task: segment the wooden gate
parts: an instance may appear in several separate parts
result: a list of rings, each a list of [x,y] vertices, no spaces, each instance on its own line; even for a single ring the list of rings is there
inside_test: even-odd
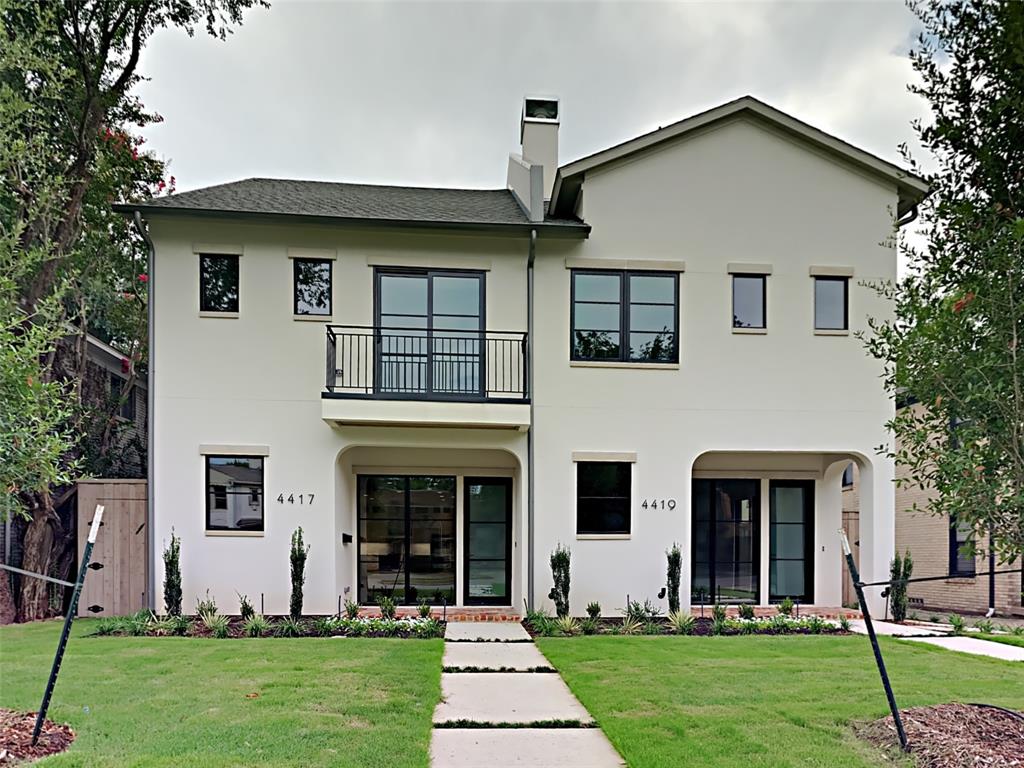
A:
[[[860,564],[859,557],[859,513],[855,511],[843,510],[843,528],[846,533],[852,548],[855,562],[859,568]],[[858,599],[854,590],[851,576],[845,558],[843,558],[842,572],[843,574],[842,601],[844,607],[859,607]]]
[[[102,525],[92,554],[90,569],[85,580],[78,607],[78,616],[119,616],[133,613],[147,606],[148,563],[147,484],[145,480],[109,479],[79,481],[77,518],[79,562],[84,551],[86,540],[96,505],[101,503],[105,508]]]

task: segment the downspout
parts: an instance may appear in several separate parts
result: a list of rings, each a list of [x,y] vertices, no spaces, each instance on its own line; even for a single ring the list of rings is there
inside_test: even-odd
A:
[[[528,474],[527,489],[528,493],[527,506],[527,610],[534,610],[534,510],[535,506],[534,449],[534,434],[536,427],[534,405],[535,395],[534,384],[534,267],[536,252],[537,230],[532,227],[530,234],[527,269],[527,390],[529,397],[530,426],[527,435],[527,470]]]
[[[155,294],[154,290],[155,246],[145,226],[140,212],[136,210],[133,217],[136,230],[147,245],[147,349],[148,359],[147,382],[147,411],[146,415],[147,435],[147,561],[148,575],[146,588],[148,607],[152,610],[156,611],[155,570],[154,493],[154,434],[155,426],[154,411],[155,369],[154,343],[155,331]]]

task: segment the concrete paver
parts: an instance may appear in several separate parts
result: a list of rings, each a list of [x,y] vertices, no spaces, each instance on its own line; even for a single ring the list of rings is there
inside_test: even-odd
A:
[[[552,669],[551,665],[533,643],[470,642],[445,643],[443,666],[447,668],[469,668],[513,671],[525,671],[539,668]]]
[[[508,728],[504,729],[434,729],[431,744],[431,764],[436,768],[547,768],[554,766],[562,768],[620,768],[624,762],[599,729],[557,729]]]
[[[997,642],[961,636],[952,637],[904,638],[909,642],[920,642],[959,652],[990,657],[1002,660],[1024,662],[1024,648]]]
[[[524,724],[555,720],[573,720],[585,724],[592,723],[592,718],[557,674],[531,673],[442,673],[442,700],[434,712],[434,724],[458,722]]]
[[[445,641],[489,641],[494,642],[527,641],[531,639],[529,634],[521,624],[517,622],[462,622],[454,621],[447,624],[445,635]]]
[[[881,636],[906,637],[938,637],[945,636],[943,632],[912,625],[904,625],[876,620],[872,622],[876,635]],[[867,634],[866,626],[863,620],[851,620],[851,631],[860,634]]]

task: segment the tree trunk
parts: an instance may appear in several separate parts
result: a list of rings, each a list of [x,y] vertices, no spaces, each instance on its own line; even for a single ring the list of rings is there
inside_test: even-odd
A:
[[[17,613],[10,587],[10,577],[9,572],[0,569],[0,626],[13,623],[16,619]]]
[[[24,536],[22,569],[42,574],[49,575],[55,537],[54,525],[60,525],[52,508],[52,502],[48,493],[43,493],[40,498]],[[25,576],[21,580],[19,608],[19,617],[22,622],[42,619],[48,617],[48,583],[41,579]]]

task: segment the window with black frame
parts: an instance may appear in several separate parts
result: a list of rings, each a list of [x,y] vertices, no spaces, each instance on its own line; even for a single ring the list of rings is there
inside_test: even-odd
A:
[[[206,493],[206,529],[212,531],[264,531],[264,461],[263,457],[243,456],[221,456],[207,455],[205,459]]]
[[[766,329],[766,296],[767,276],[763,274],[733,274],[733,328]]]
[[[787,598],[804,603],[813,602],[814,481],[790,480],[771,480],[770,485],[769,516],[769,602],[780,602]]]
[[[976,572],[975,554],[972,550],[972,530],[969,524],[965,524],[958,521],[955,516],[951,516],[949,528],[949,576],[973,576]]]
[[[848,329],[848,296],[849,290],[848,279],[844,277],[814,277],[814,313],[816,330],[835,330],[840,331]]]
[[[646,271],[573,270],[571,294],[571,359],[578,361],[600,361],[678,363],[678,274]]]
[[[237,313],[239,309],[239,257],[235,255],[222,255],[200,254],[200,311],[215,313]]]
[[[293,295],[293,311],[295,315],[328,316],[332,315],[332,261],[327,259],[293,259],[294,290]]]
[[[126,393],[127,380],[115,373],[110,372],[110,391],[112,404],[122,400],[118,408],[118,416],[123,419],[130,421],[134,420],[136,415],[135,392],[134,386]]]
[[[589,462],[576,462],[577,482],[577,533],[583,535],[620,535],[629,534],[631,530],[631,462]]]

